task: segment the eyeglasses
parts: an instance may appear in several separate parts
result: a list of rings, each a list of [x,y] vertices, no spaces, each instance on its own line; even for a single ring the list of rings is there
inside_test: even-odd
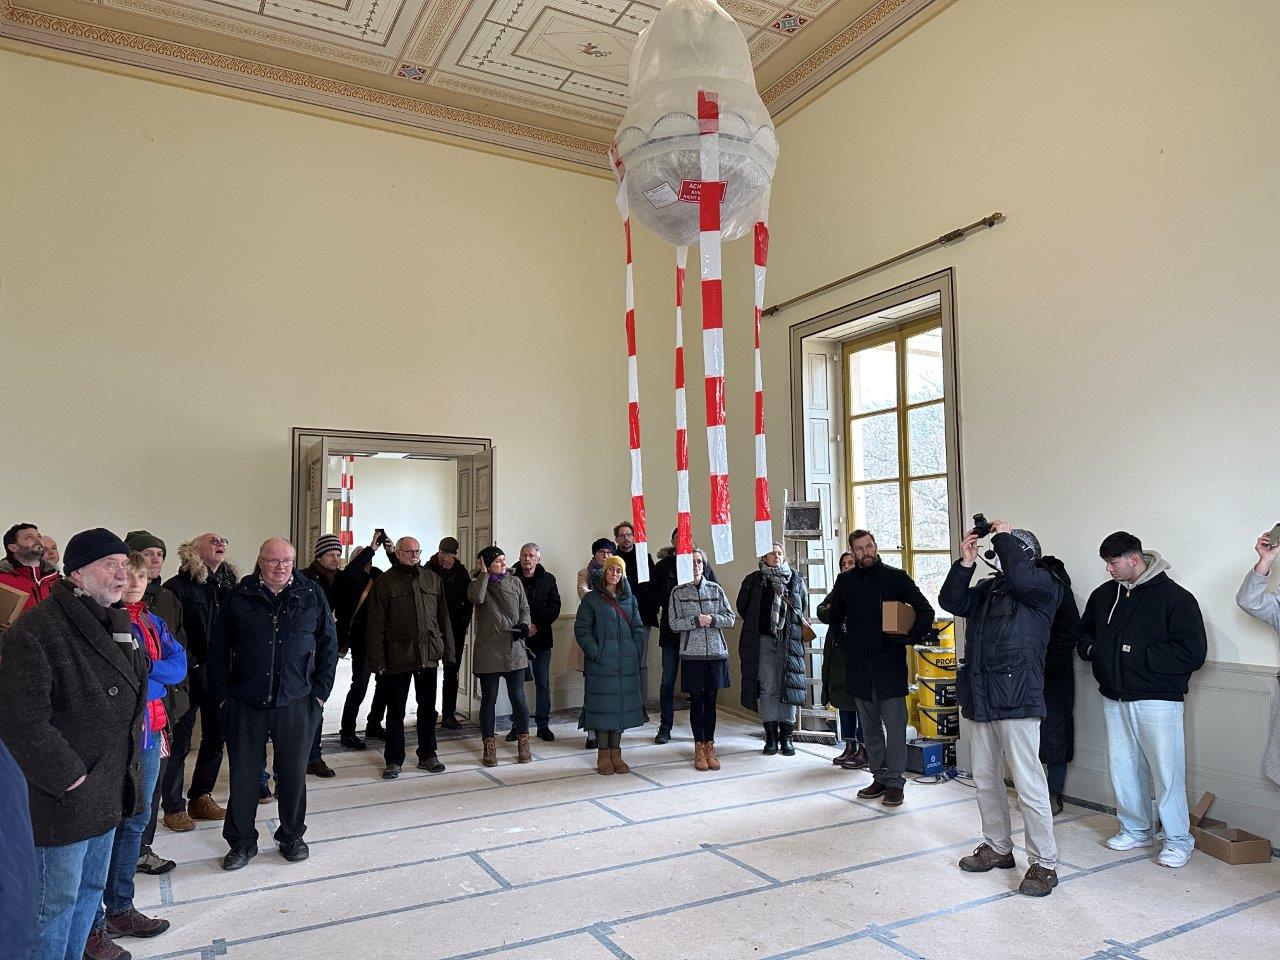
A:
[[[128,575],[131,569],[129,561],[105,561],[99,561],[101,570],[112,575]]]
[[[409,556],[419,556],[423,553],[421,549],[414,550],[406,549],[402,549],[395,552]]]
[[[212,537],[207,541],[210,546],[219,547],[217,546],[225,547],[229,546],[231,541],[228,539],[217,537]]]
[[[281,568],[294,565],[295,558],[277,559],[270,559],[259,557],[259,561],[264,564],[273,567]]]

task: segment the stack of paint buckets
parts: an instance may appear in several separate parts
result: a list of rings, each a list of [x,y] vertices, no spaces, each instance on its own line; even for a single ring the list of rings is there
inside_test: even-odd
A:
[[[916,682],[911,691],[914,708],[912,719],[922,738],[911,743],[909,753],[912,759],[941,752],[943,767],[955,767],[955,744],[959,736],[959,712],[956,687],[957,661],[954,636],[954,623],[950,621],[935,621],[934,628],[937,638],[936,644],[915,646],[914,651]],[[936,764],[922,761],[921,765],[928,768]],[[915,772],[926,773],[934,770],[920,769]],[[908,763],[913,770],[916,763]]]

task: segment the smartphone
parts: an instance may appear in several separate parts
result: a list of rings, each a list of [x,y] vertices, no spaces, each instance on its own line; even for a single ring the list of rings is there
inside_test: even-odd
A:
[[[1268,544],[1273,547],[1280,543],[1280,523],[1277,523],[1266,536]]]

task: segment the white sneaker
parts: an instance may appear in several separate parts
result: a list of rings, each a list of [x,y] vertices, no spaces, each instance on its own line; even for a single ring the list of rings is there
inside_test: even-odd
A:
[[[1149,838],[1140,838],[1123,831],[1108,839],[1105,845],[1109,848],[1116,851],[1126,851],[1141,848],[1151,847],[1154,841]]]
[[[1157,863],[1161,866],[1176,869],[1185,866],[1190,860],[1192,851],[1166,845],[1162,850],[1157,859]]]

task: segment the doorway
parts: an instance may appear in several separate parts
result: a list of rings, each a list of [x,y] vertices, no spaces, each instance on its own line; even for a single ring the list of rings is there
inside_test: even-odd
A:
[[[454,536],[459,542],[458,561],[468,567],[480,549],[494,542],[493,517],[494,448],[490,439],[398,434],[295,427],[292,434],[291,534],[302,567],[309,563],[320,535],[333,534],[342,540],[344,562],[372,541],[374,528],[383,528],[390,537],[413,536],[421,542],[425,564],[443,537]],[[458,712],[471,721],[478,716],[479,694],[472,666],[474,644],[468,641],[459,670]],[[333,695],[325,708],[324,729],[327,734],[338,729],[343,701],[351,679],[350,658],[339,660]],[[382,550],[375,556],[375,565],[385,570],[390,562]]]

